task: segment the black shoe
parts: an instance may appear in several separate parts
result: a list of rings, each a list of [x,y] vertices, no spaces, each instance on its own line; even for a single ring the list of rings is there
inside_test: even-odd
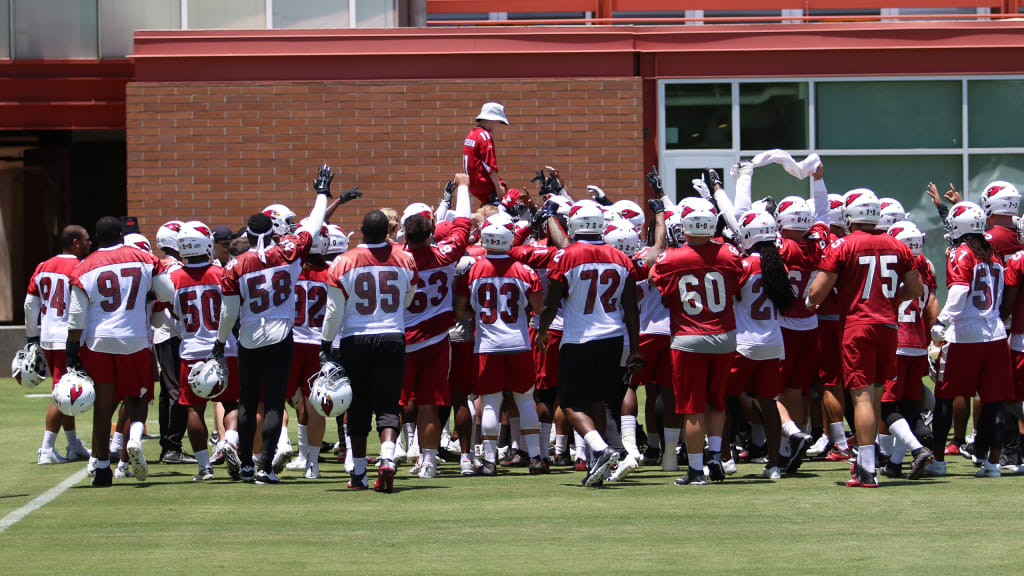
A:
[[[759,446],[751,443],[748,447],[744,454],[741,454],[741,460],[751,463],[767,463],[767,450],[766,445]]]
[[[928,464],[934,460],[934,456],[931,450],[925,447],[922,447],[912,452],[914,459],[911,467],[911,471],[908,477],[913,480],[920,478]]]
[[[105,468],[95,468],[94,476],[91,483],[93,487],[108,487],[112,486],[113,472],[109,466]]]
[[[902,465],[890,461],[887,464],[880,468],[880,473],[884,476],[891,478],[895,478],[900,479],[903,477],[902,470]]]
[[[551,465],[558,466],[569,467],[575,465],[569,453],[567,451],[561,453],[557,455]]]
[[[698,486],[707,484],[706,478],[702,470],[688,469],[686,477],[675,479],[675,485],[689,485]]]
[[[160,456],[160,462],[166,464],[196,464],[197,462],[196,458],[192,455],[178,450],[167,450]]]
[[[708,470],[711,481],[721,482],[725,480],[725,473],[721,462],[719,459],[711,458],[707,461]]]
[[[510,467],[528,467],[530,463],[530,458],[528,453],[521,450],[516,450],[511,458],[501,462],[501,466]]]
[[[497,470],[496,465],[494,462],[484,461],[482,465],[477,469],[477,474],[481,476],[497,476]]]
[[[218,432],[215,431],[211,433],[209,441],[211,445],[216,446],[220,441],[220,437]]]
[[[660,465],[662,457],[660,449],[648,446],[643,453],[642,464],[653,466],[656,465]]]
[[[883,467],[890,462],[891,456],[883,454],[876,443],[876,463],[879,468]]]
[[[681,445],[675,455],[677,461],[677,465],[681,468],[688,465],[688,454],[685,445]]]
[[[254,466],[250,465],[243,465],[241,468],[239,473],[241,481],[248,483],[254,483],[256,474]]]
[[[529,470],[530,475],[548,474],[549,470],[549,464],[547,459],[541,458],[538,456],[530,459]]]
[[[789,440],[791,451],[791,455],[783,470],[787,474],[791,474],[797,471],[802,463],[808,449],[811,444],[811,438],[809,434],[801,433],[790,435]]]
[[[278,477],[273,471],[269,472],[266,472],[261,469],[256,473],[255,480],[255,484],[260,485],[275,485],[280,483],[280,479]]]
[[[599,452],[594,453],[594,462],[590,469],[581,482],[582,485],[588,487],[596,487],[601,486],[611,467],[618,463],[619,457],[618,452],[609,448]]]

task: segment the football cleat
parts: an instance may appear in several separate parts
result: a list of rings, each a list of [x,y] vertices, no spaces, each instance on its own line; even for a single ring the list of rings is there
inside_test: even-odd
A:
[[[586,472],[589,468],[586,461],[582,459],[576,459],[574,463],[574,471],[581,471]]]
[[[529,469],[529,474],[531,475],[548,474],[550,465],[547,459],[539,457],[530,458]]]
[[[798,470],[811,443],[811,438],[809,434],[801,432],[789,436],[789,440],[791,451],[791,456],[784,470],[784,474],[792,474]]]
[[[417,475],[421,479],[435,479],[439,477],[439,474],[437,469],[437,465],[432,463],[425,463],[421,465]]]
[[[661,451],[655,447],[648,446],[643,453],[641,460],[641,464],[646,465],[655,466],[661,464]]]
[[[551,464],[554,466],[566,467],[575,465],[569,453],[567,451],[555,455],[555,457]]]
[[[911,466],[911,470],[908,477],[912,480],[918,479],[924,472],[928,464],[934,461],[934,454],[927,448],[921,446],[913,455],[914,459]]]
[[[947,445],[944,451],[944,455],[960,455],[961,451],[960,452],[960,447],[955,441]]]
[[[505,460],[500,463],[501,466],[510,467],[527,467],[530,463],[530,458],[528,453],[521,450],[516,450],[510,459]]]
[[[51,447],[52,448],[41,448],[37,450],[37,464],[40,465],[63,464],[69,460],[61,456],[56,452],[55,448]]]
[[[292,459],[285,467],[286,470],[296,471],[301,470],[305,471],[307,468],[307,459],[304,455],[300,454],[300,455]]]
[[[211,465],[218,465],[223,464],[225,460],[225,456],[223,444],[226,442],[217,442],[215,446],[214,452],[210,455],[210,461]]]
[[[947,469],[946,462],[944,461],[934,460],[925,467],[925,472],[930,475],[939,476],[945,476],[947,473]]]
[[[582,484],[587,487],[597,487],[601,485],[610,468],[618,463],[619,455],[615,450],[609,448],[594,454],[594,463],[582,481]]]
[[[108,487],[112,486],[113,474],[109,466],[105,468],[97,468],[96,470],[91,484],[95,487]]]
[[[835,446],[833,446],[824,460],[831,462],[847,462],[852,457],[852,453],[850,449],[841,449]]]
[[[249,483],[253,483],[255,479],[256,472],[254,466],[248,465],[250,466],[242,466],[240,469],[240,478],[242,482]]]
[[[130,467],[128,462],[119,461],[114,472],[114,478],[119,479],[124,479],[133,477]]]
[[[705,467],[708,477],[710,477],[711,481],[717,482],[721,482],[725,480],[725,474],[720,460],[714,459],[709,459]]]
[[[214,479],[214,475],[213,468],[208,466],[199,471],[192,479],[193,483],[194,482],[206,481]]]
[[[766,466],[762,472],[762,478],[768,479],[773,481],[781,479],[781,474],[780,470],[778,466],[774,466],[770,467]]]
[[[348,488],[354,490],[367,490],[369,487],[366,472],[358,475],[350,473],[350,479],[347,485]]]
[[[129,440],[126,448],[134,477],[140,482],[145,481],[148,477],[148,465],[144,455],[141,441]]]
[[[985,460],[975,475],[980,478],[997,478],[1001,476],[1000,466],[997,464],[993,464]]]
[[[423,458],[421,457],[417,459],[416,463],[409,471],[409,475],[417,475],[422,468],[423,462]]]
[[[160,462],[166,464],[196,464],[197,462],[194,456],[186,453],[181,450],[168,450],[163,452],[160,457]]]
[[[631,455],[627,455],[627,457],[619,462],[614,471],[609,479],[609,481],[615,482],[623,480],[628,475],[639,467],[638,461]]]
[[[699,470],[688,468],[686,477],[681,478],[677,478],[674,483],[681,486],[687,485],[692,486],[702,486],[708,484],[703,470]]]
[[[737,466],[735,460],[731,459],[722,462],[722,466],[723,470],[726,475],[734,475],[737,471]]]
[[[283,445],[279,446],[274,456],[272,463],[272,467],[274,474],[278,474],[282,472],[287,464],[294,454],[294,452],[290,444],[286,446]]]
[[[903,478],[902,465],[891,461],[880,468],[879,470],[882,475],[886,477],[899,479]],[[924,465],[920,470],[924,471]]]
[[[79,441],[72,445],[68,445],[66,451],[66,458],[68,462],[83,461],[88,460],[91,456],[91,452]]]
[[[224,459],[229,475],[233,480],[237,480],[241,479],[241,462],[237,452],[237,448],[226,440],[223,447]]]
[[[807,449],[806,454],[810,457],[818,457],[827,453],[830,447],[830,442],[829,437],[823,434]]]
[[[481,465],[477,470],[477,475],[484,476],[497,476],[497,468],[495,463],[488,461],[484,461]]]
[[[90,457],[87,463],[86,471],[88,476],[94,476],[96,468],[96,461],[95,457]],[[111,461],[115,460],[112,456]]]
[[[394,484],[395,470],[394,463],[389,460],[382,460],[378,470],[378,475],[374,485],[374,491],[385,493],[392,493]]]
[[[877,488],[879,486],[876,475],[868,474],[859,464],[855,464],[851,473],[851,478],[847,481],[846,486],[851,487]]]
[[[275,485],[280,483],[280,479],[273,471],[269,473],[266,472],[261,469],[256,473],[255,480],[255,484],[260,485]]]
[[[318,462],[310,462],[308,466],[305,468],[304,475],[305,479],[317,479],[321,478],[321,474],[319,470]]]
[[[472,461],[473,460],[468,460],[460,462],[460,475],[465,477],[477,475],[477,470]]]

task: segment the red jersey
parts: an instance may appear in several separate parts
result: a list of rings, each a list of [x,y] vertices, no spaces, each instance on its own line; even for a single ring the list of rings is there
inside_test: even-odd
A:
[[[549,281],[562,282],[565,286],[562,307],[564,323],[561,343],[575,344],[610,338],[625,336],[624,312],[620,304],[622,292],[628,279],[636,280],[633,264],[622,252],[602,241],[578,240],[556,254],[552,260],[548,270]]]
[[[476,323],[475,354],[517,352],[531,349],[527,327],[528,305],[527,295],[542,291],[539,277],[531,268],[505,255],[491,255],[475,262],[459,279],[456,290],[459,294],[468,298]]]
[[[1024,294],[1020,290],[1024,282],[1024,250],[1016,253],[1007,260],[1004,275],[1006,287],[1018,287],[1018,294],[1012,312],[1012,322],[1010,328],[1010,332],[1015,335],[1024,334]]]
[[[807,297],[809,287],[817,271],[830,237],[829,227],[817,221],[799,241],[783,238],[779,239],[779,253],[789,272],[790,281],[797,295],[797,304],[781,312],[783,317],[780,321],[784,327],[797,330],[808,330],[816,327],[816,312],[798,304]],[[791,322],[786,319],[809,319],[802,322]]]
[[[1000,225],[995,225],[985,231],[985,237],[989,242],[994,250],[999,256],[1002,262],[1006,262],[1015,254],[1024,249],[1024,245],[1020,245],[1016,230]]]
[[[405,333],[405,317],[404,304],[409,290],[414,290],[418,280],[416,264],[412,256],[397,246],[386,242],[372,245],[361,244],[335,258],[330,267],[328,282],[341,290],[346,300],[342,312],[341,337],[378,334]]]
[[[476,259],[482,258],[486,256],[486,249],[482,245],[478,244],[473,244],[466,248],[465,254],[470,257]]]
[[[817,313],[819,320],[839,321],[840,311],[837,300],[837,291],[834,286],[819,307]],[[837,241],[840,237],[830,232],[829,235],[828,244],[822,254],[823,258],[828,251],[830,246]],[[805,307],[799,299],[794,302],[793,307]]]
[[[914,258],[913,268],[919,272],[924,288],[922,296],[918,298],[901,302],[899,306],[897,347],[900,354],[902,349],[926,350],[931,339],[930,334],[930,326],[924,313],[930,294],[933,294],[936,288],[936,277],[932,263],[923,255],[919,255]]]
[[[543,291],[547,291],[548,281],[548,268],[558,251],[555,247],[547,245],[546,239],[541,242],[530,244],[514,246],[509,250],[509,256],[533,269],[539,277]],[[549,331],[560,331],[565,327],[560,306],[557,315],[549,327]],[[539,311],[535,311],[535,315],[531,320],[531,327],[537,328],[539,323]]]
[[[279,243],[266,249],[265,262],[261,261],[255,248],[237,256],[224,271],[222,286],[223,296],[241,296],[240,317],[243,345],[246,341],[245,333],[252,330],[262,319],[280,319],[294,322],[296,307],[295,284],[302,270],[302,258],[308,254],[312,243],[312,237],[306,230],[301,230],[296,234],[283,237]]]
[[[663,301],[670,311],[669,317],[673,336],[697,336],[734,333],[736,326],[732,299],[739,293],[740,279],[743,272],[741,255],[732,245],[709,242],[701,245],[687,245],[667,250],[659,255],[651,271],[650,280],[660,291]]]
[[[455,323],[453,308],[452,289],[458,263],[465,252],[473,221],[467,218],[457,218],[453,221],[451,233],[444,239],[434,245],[406,251],[413,257],[418,273],[416,292],[410,305],[405,311],[406,341],[406,352],[412,352],[439,342],[448,335],[448,331]]]
[[[495,190],[490,174],[498,171],[494,143],[489,131],[480,126],[475,126],[467,135],[464,141],[464,170],[470,177],[469,189],[471,194],[483,203],[490,202],[492,197],[501,192]]]
[[[846,326],[862,324],[884,324],[897,328],[898,306],[898,288],[904,275],[913,268],[914,256],[905,244],[881,231],[856,231],[833,242],[821,261],[820,269],[840,275],[836,283],[838,288],[837,303]]]
[[[70,279],[73,271],[80,261],[75,255],[62,254],[53,257],[39,264],[30,278],[27,293],[40,298],[40,346],[46,350],[64,350],[68,332],[68,307],[70,303],[71,286]]]
[[[306,263],[303,267],[295,284],[295,316],[293,332],[294,342],[302,344],[320,344],[328,297],[327,290],[328,264],[314,265]]]

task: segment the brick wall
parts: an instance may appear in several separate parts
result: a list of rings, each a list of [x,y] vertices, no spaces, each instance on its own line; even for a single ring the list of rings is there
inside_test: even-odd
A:
[[[504,102],[511,125],[498,131],[495,137],[501,174],[513,186],[528,185],[536,169],[547,163],[560,169],[568,189],[578,198],[584,196],[586,184],[600,184],[612,197],[639,200],[643,193],[641,90],[639,78],[589,80],[457,81],[236,83],[132,83],[127,86],[128,213],[139,217],[143,232],[152,238],[163,221],[199,219],[211,225],[242,226],[249,215],[274,202],[285,203],[301,216],[313,205],[311,186],[319,163],[326,161],[336,168],[335,187],[359,185],[365,196],[339,210],[343,227],[353,230],[364,212],[384,206],[400,210],[417,199],[435,205],[444,182],[462,166],[462,142],[484,100]]]

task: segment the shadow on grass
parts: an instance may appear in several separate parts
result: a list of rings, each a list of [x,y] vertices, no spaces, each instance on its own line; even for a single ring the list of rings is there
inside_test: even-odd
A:
[[[396,484],[392,493],[399,493],[409,491],[422,490],[445,489],[451,488],[450,486],[434,485],[410,485],[404,484],[400,485]],[[349,493],[366,492],[373,492],[372,485],[370,488],[360,491],[347,488],[328,489],[327,492]]]
[[[11,494],[9,495],[0,495],[0,499],[13,498],[26,497],[31,495],[27,494]]]

